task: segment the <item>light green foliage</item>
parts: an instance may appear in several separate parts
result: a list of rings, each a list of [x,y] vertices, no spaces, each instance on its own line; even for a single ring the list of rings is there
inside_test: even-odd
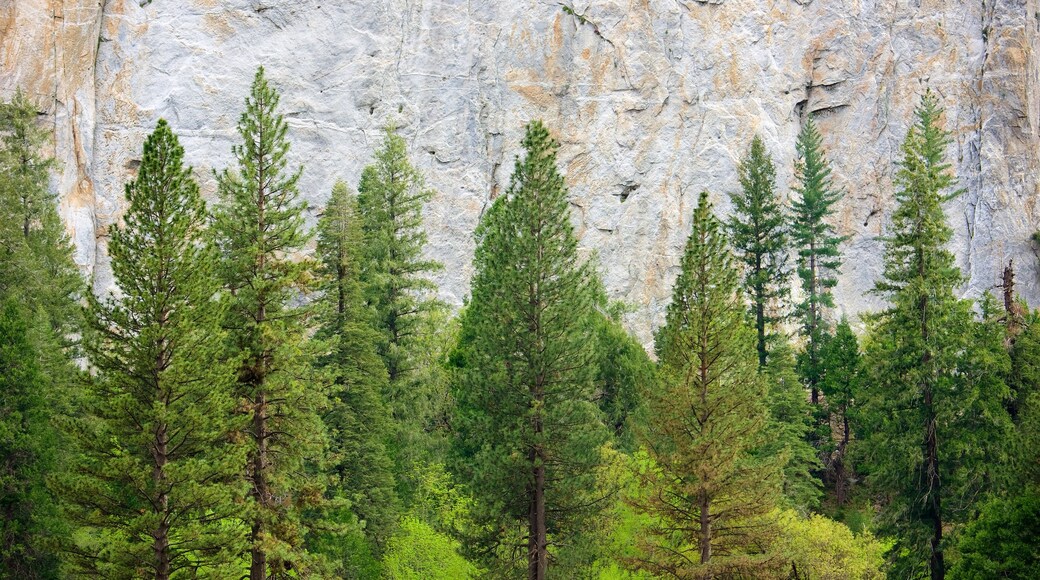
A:
[[[830,165],[822,149],[822,138],[810,116],[800,132],[797,141],[795,170],[797,185],[792,189],[799,196],[792,201],[793,222],[791,233],[794,246],[798,251],[797,270],[805,299],[796,306],[795,314],[800,323],[800,331],[805,340],[805,349],[799,361],[799,370],[811,392],[813,405],[818,402],[819,382],[821,378],[820,351],[828,326],[825,316],[826,310],[834,306],[831,289],[836,285],[841,259],[839,246],[846,238],[835,235],[833,226],[827,222],[834,211],[833,205],[842,198],[843,193],[832,185]]]
[[[926,92],[916,112],[916,120],[902,146],[902,159],[896,178],[898,206],[892,215],[892,227],[885,240],[884,276],[875,287],[892,305],[877,316],[865,355],[867,374],[862,391],[863,410],[862,451],[865,470],[876,491],[887,499],[882,506],[883,531],[897,535],[895,576],[918,577],[930,569],[933,579],[945,571],[943,534],[946,527],[968,516],[970,505],[994,483],[995,469],[1011,436],[1011,423],[1002,405],[1010,394],[1000,377],[1010,369],[1003,343],[1003,328],[986,315],[981,323],[974,316],[971,303],[955,297],[962,278],[947,247],[952,235],[941,206],[955,180],[943,158],[950,138],[941,125],[941,111],[934,93]],[[984,313],[993,309],[984,303]]]
[[[331,374],[333,385],[329,409],[324,416],[331,444],[335,493],[350,500],[354,512],[365,525],[365,530],[376,546],[384,546],[398,517],[399,508],[394,481],[392,460],[387,447],[392,434],[390,414],[383,400],[387,382],[386,369],[376,351],[379,334],[371,325],[371,318],[364,302],[359,278],[360,258],[363,242],[355,197],[341,181],[335,187],[318,225],[317,251],[319,256],[322,293],[318,339],[327,341],[329,352],[319,359],[319,366]]]
[[[812,580],[879,580],[884,577],[883,571],[885,546],[869,533],[855,534],[845,525],[818,514],[803,517],[791,509],[775,513],[780,531],[775,549],[785,564],[786,578]]]
[[[821,482],[814,474],[821,466],[816,450],[806,439],[812,428],[812,409],[807,397],[807,393],[795,370],[794,355],[789,344],[785,342],[775,346],[762,373],[768,385],[767,404],[769,410],[768,441],[756,452],[764,456],[782,456],[785,461],[783,472],[783,493],[787,504],[802,512],[819,506],[821,491]]]
[[[113,228],[109,250],[119,297],[90,298],[88,356],[95,374],[87,389],[85,416],[75,423],[74,434],[83,454],[65,480],[76,521],[84,528],[77,538],[74,562],[81,572],[109,578],[192,578],[196,573],[219,574],[241,554],[244,529],[235,524],[243,491],[236,477],[245,458],[240,447],[229,443],[228,434],[235,429],[231,391],[235,370],[223,360],[222,304],[214,299],[220,287],[213,268],[217,262],[214,247],[204,241],[207,212],[189,168],[182,166],[183,150],[166,122],[161,120],[144,145],[143,161],[135,181],[126,185],[127,208],[122,226]]]
[[[461,545],[449,536],[436,531],[426,523],[417,518],[409,516],[401,522],[398,533],[390,540],[384,559],[385,576],[390,580],[465,580],[478,577],[479,570],[459,554]]]
[[[728,227],[736,256],[744,267],[743,286],[746,296],[751,300],[751,314],[755,321],[759,367],[766,366],[769,352],[775,343],[785,340],[776,327],[785,319],[786,302],[790,292],[788,260],[790,242],[781,202],[776,193],[775,170],[772,159],[760,138],[755,136],[749,149],[738,165],[738,175],[741,187],[741,193],[730,195],[734,208]]]
[[[474,511],[482,536],[471,539],[471,547],[489,561],[496,560],[492,553],[505,540],[529,545],[527,550],[515,550],[506,542],[498,555],[498,565],[524,567],[525,553],[543,557],[551,549],[555,560],[574,562],[562,553],[571,545],[564,540],[584,528],[592,515],[601,507],[595,496],[595,467],[600,461],[598,450],[609,435],[593,399],[597,366],[596,306],[602,300],[593,266],[579,259],[564,182],[556,167],[557,144],[540,122],[529,123],[523,142],[525,156],[518,158],[507,194],[496,199],[478,226],[471,301],[464,313],[458,346],[452,359],[457,368],[454,454],[457,479],[469,482],[477,503]],[[544,506],[545,521],[539,518],[540,506]]]
[[[738,272],[719,221],[713,214],[706,192],[702,192],[693,216],[693,229],[686,246],[664,325],[656,335],[659,384],[647,395],[648,421],[645,443],[657,467],[644,472],[642,484],[651,491],[639,508],[654,518],[636,566],[651,573],[686,578],[761,573],[773,564],[764,549],[773,530],[767,518],[778,500],[783,456],[762,457],[754,453],[768,442],[769,413],[764,403],[769,389],[758,369],[754,333],[748,325]]]
[[[326,384],[315,372],[316,343],[307,340],[311,328],[311,307],[299,305],[301,295],[314,289],[313,262],[289,257],[301,251],[310,238],[303,228],[305,204],[300,201],[297,186],[300,170],[288,174],[287,124],[277,110],[279,98],[259,68],[237,128],[243,142],[233,148],[237,163],[234,171],[227,169],[218,175],[218,189],[223,204],[216,209],[216,227],[223,283],[230,295],[230,306],[223,323],[228,333],[229,354],[239,361],[235,391],[246,424],[241,432],[249,450],[241,471],[250,485],[247,519],[252,547],[251,574],[281,577],[291,568],[306,574],[318,571],[320,563],[304,550],[305,538],[311,527],[320,523],[315,516],[303,521],[302,512],[318,513],[323,503],[327,478],[321,473],[327,436],[319,414],[326,405]]]
[[[986,580],[998,578],[1021,580],[1040,578],[1040,495],[1035,488],[1030,488],[1010,498],[991,501],[983,506],[977,519],[969,524],[962,533],[957,545],[958,557],[950,572],[950,580]]]

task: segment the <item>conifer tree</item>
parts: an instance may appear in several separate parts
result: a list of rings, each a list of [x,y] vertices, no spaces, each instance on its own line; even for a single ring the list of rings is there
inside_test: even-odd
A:
[[[628,451],[634,451],[637,445],[632,422],[642,409],[642,390],[652,385],[655,367],[643,346],[625,330],[621,323],[622,305],[616,303],[612,305],[602,304],[603,310],[595,318],[597,337],[596,341],[598,353],[596,385],[598,403],[613,433],[618,447]]]
[[[242,143],[232,148],[238,163],[234,171],[226,169],[218,175],[218,187],[223,203],[216,211],[216,227],[222,258],[221,278],[232,297],[224,325],[229,332],[231,352],[239,362],[236,393],[248,423],[243,433],[247,441],[248,457],[242,468],[250,487],[247,519],[251,546],[250,580],[257,580],[303,573],[321,564],[318,559],[309,557],[304,547],[309,527],[301,519],[302,512],[318,508],[324,499],[325,480],[313,467],[324,459],[325,434],[320,415],[325,402],[325,386],[313,374],[316,352],[309,341],[311,307],[298,305],[300,295],[313,289],[313,263],[289,257],[302,250],[309,238],[304,229],[305,204],[299,200],[297,184],[302,170],[288,171],[287,125],[278,110],[279,95],[269,85],[262,67],[257,70],[238,128]]]
[[[648,499],[638,506],[653,518],[643,556],[636,566],[658,575],[680,578],[742,577],[762,572],[772,561],[760,548],[772,528],[765,518],[776,505],[779,493],[781,464],[775,457],[761,458],[756,453],[767,441],[768,412],[764,404],[769,389],[758,370],[754,332],[747,324],[746,308],[740,290],[740,276],[719,221],[713,214],[706,192],[702,192],[693,216],[693,229],[684,253],[664,325],[657,334],[655,345],[659,363],[659,384],[648,397],[649,420],[645,441],[656,466],[645,473],[644,483],[651,491]]]
[[[213,245],[202,242],[208,214],[190,170],[182,165],[183,150],[164,119],[145,142],[141,167],[135,181],[126,186],[127,209],[122,226],[114,228],[109,246],[113,275],[121,291],[120,297],[90,298],[89,362],[96,373],[87,390],[87,416],[77,423],[76,433],[84,454],[67,483],[82,531],[76,535],[76,564],[83,573],[110,578],[153,577],[157,579],[225,574],[242,549],[242,527],[224,520],[239,513],[237,475],[243,455],[227,438],[233,428],[232,367],[223,362],[222,304],[215,299],[220,287],[214,271],[217,260]]]
[[[742,192],[730,196],[735,208],[728,225],[736,256],[744,268],[743,285],[746,294],[751,301],[751,312],[755,322],[759,367],[767,365],[767,356],[773,343],[782,338],[777,335],[775,326],[783,321],[785,302],[789,295],[789,273],[788,266],[789,238],[781,203],[775,191],[775,169],[772,159],[760,138],[756,135],[737,168]]]
[[[800,361],[800,371],[811,392],[811,400],[814,405],[819,403],[820,349],[828,330],[825,314],[827,309],[835,307],[831,290],[837,283],[837,274],[841,264],[840,245],[846,238],[836,235],[833,226],[827,222],[835,210],[833,206],[844,194],[833,186],[830,166],[822,149],[822,138],[810,116],[799,134],[796,145],[797,158],[795,168],[797,184],[793,189],[799,196],[792,202],[793,223],[791,231],[793,243],[798,252],[797,269],[801,282],[804,300],[796,306],[795,313],[800,322],[802,336],[805,340],[805,349]]]
[[[333,383],[329,410],[325,416],[334,458],[334,487],[352,502],[353,511],[365,524],[366,533],[376,546],[383,546],[389,538],[399,510],[395,489],[392,463],[387,446],[392,434],[389,412],[382,398],[386,388],[387,372],[375,348],[381,336],[371,325],[371,317],[364,303],[359,276],[360,260],[363,244],[356,198],[344,183],[337,182],[318,225],[317,251],[320,258],[322,300],[321,325],[317,337],[328,342],[329,352],[319,360],[319,365],[332,373]]]
[[[902,146],[902,158],[895,178],[897,207],[885,242],[884,273],[875,290],[887,297],[891,306],[878,315],[866,355],[869,377],[863,384],[864,421],[862,446],[866,470],[874,486],[888,498],[881,512],[890,529],[897,533],[895,575],[918,578],[928,573],[933,580],[942,580],[946,572],[944,535],[949,525],[965,517],[972,502],[993,483],[991,466],[1001,457],[1010,433],[1010,421],[1002,406],[1009,392],[1000,378],[1008,366],[1000,324],[975,321],[970,301],[957,299],[955,292],[962,279],[946,246],[953,235],[940,205],[958,192],[949,193],[956,180],[944,158],[950,135],[941,126],[942,111],[934,93],[927,91],[915,112],[916,118]]]
[[[490,534],[480,545],[489,550],[512,538],[526,545],[527,578],[546,579],[552,545],[564,544],[587,524],[587,516],[599,506],[593,497],[598,450],[609,436],[593,399],[597,357],[594,317],[601,297],[593,265],[579,258],[563,178],[556,168],[558,145],[540,121],[529,123],[522,142],[526,156],[517,159],[507,194],[497,198],[478,225],[472,298],[462,321],[460,357],[463,361],[456,392],[458,407],[454,422],[461,480],[469,481],[480,506],[481,528]],[[511,549],[503,545],[506,559]]]
[[[54,550],[54,535],[61,530],[55,502],[45,484],[45,478],[55,467],[57,438],[50,422],[50,411],[47,399],[46,379],[38,363],[37,345],[33,345],[28,310],[13,297],[7,297],[0,306],[0,577],[25,579],[60,578],[59,563]]]
[[[827,406],[831,414],[841,426],[839,440],[830,463],[830,469],[833,473],[837,502],[839,506],[844,504],[848,496],[851,477],[853,472],[848,462],[848,449],[852,434],[851,416],[856,399],[860,393],[863,371],[857,338],[846,317],[842,317],[833,336],[821,348],[821,360],[824,371],[820,387],[827,400]]]
[[[82,319],[78,302],[83,291],[83,281],[72,259],[72,248],[57,210],[56,200],[48,188],[48,170],[54,166],[53,160],[42,155],[41,151],[49,134],[38,126],[36,108],[20,91],[10,103],[0,103],[0,222],[0,248],[7,250],[0,262],[0,293],[7,289],[33,308],[33,326],[39,326],[37,352],[56,410],[67,404],[73,381],[77,374],[70,361],[75,345],[71,339],[78,332]]]
[[[1017,426],[1018,483],[1026,485],[1040,486],[1040,311],[1034,310],[1024,317],[1022,330],[1016,337],[1010,352],[1011,360],[1011,370],[1007,382],[1012,390],[1012,417]]]
[[[37,108],[19,91],[11,102],[0,102],[0,305],[4,310],[0,339],[2,384],[0,399],[0,499],[3,521],[0,525],[0,575],[29,579],[59,577],[57,549],[66,539],[68,528],[58,516],[57,499],[45,483],[67,459],[68,448],[56,426],[58,418],[71,409],[78,369],[72,362],[75,345],[71,338],[79,332],[80,309],[77,303],[83,284],[71,258],[71,250],[52,195],[48,188],[48,172],[54,161],[40,154],[49,136],[37,123]]]
[[[768,386],[766,402],[769,412],[769,423],[766,431],[770,434],[769,441],[757,452],[764,457],[775,455],[785,459],[783,466],[783,492],[786,503],[802,512],[818,507],[821,494],[821,482],[815,474],[822,467],[816,450],[809,441],[808,436],[812,429],[813,412],[802,384],[796,371],[794,354],[790,344],[785,341],[774,345],[765,368],[761,369]]]
[[[381,149],[376,152],[373,163],[364,169],[358,188],[358,203],[364,242],[359,266],[365,299],[374,317],[374,326],[380,334],[377,350],[387,370],[388,382],[384,397],[394,419],[395,439],[393,448],[400,484],[404,484],[417,458],[416,449],[430,446],[424,434],[438,409],[434,408],[436,381],[423,380],[425,355],[421,351],[428,346],[427,335],[431,319],[442,306],[431,295],[436,288],[428,276],[443,267],[439,263],[425,258],[423,252],[427,237],[422,227],[422,209],[434,194],[426,186],[422,175],[408,160],[405,140],[391,127],[386,127]]]

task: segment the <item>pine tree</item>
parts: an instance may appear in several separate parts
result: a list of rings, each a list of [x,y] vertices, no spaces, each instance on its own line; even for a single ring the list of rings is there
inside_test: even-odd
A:
[[[789,273],[788,266],[789,238],[785,222],[786,218],[775,190],[775,170],[772,159],[760,138],[756,136],[738,166],[738,176],[742,188],[740,194],[730,195],[735,209],[728,225],[733,246],[737,257],[744,267],[743,287],[751,302],[751,313],[755,320],[759,366],[764,368],[772,344],[784,338],[777,334],[776,325],[784,320],[784,307],[789,294]]]
[[[558,145],[540,121],[529,123],[522,143],[526,153],[516,164],[507,194],[496,199],[478,226],[471,301],[463,317],[459,360],[463,360],[457,392],[456,449],[461,458],[459,479],[470,482],[489,536],[481,546],[490,549],[510,539],[526,543],[527,577],[545,579],[552,545],[564,543],[587,524],[587,515],[599,506],[593,497],[598,449],[609,437],[593,399],[597,349],[593,322],[601,296],[592,264],[579,258],[563,178],[556,168]],[[503,546],[506,559],[510,548]]]
[[[747,324],[746,310],[740,290],[740,274],[729,251],[728,242],[704,192],[693,215],[693,229],[684,253],[664,325],[655,336],[660,382],[648,397],[649,419],[645,442],[657,467],[646,472],[643,484],[651,490],[648,500],[638,506],[654,518],[643,557],[634,564],[654,574],[680,578],[736,577],[760,572],[772,562],[759,548],[771,532],[766,516],[776,505],[780,482],[780,462],[774,457],[763,459],[755,453],[767,443],[769,417],[764,403],[769,389],[758,370],[754,332]]]
[[[238,168],[218,174],[218,189],[224,204],[216,210],[216,226],[221,254],[223,283],[232,295],[224,326],[229,331],[231,351],[240,362],[236,394],[249,425],[243,430],[249,450],[243,473],[250,485],[248,522],[251,546],[250,580],[279,578],[313,569],[321,563],[307,554],[304,546],[309,528],[301,519],[302,512],[321,507],[326,483],[313,467],[324,459],[325,434],[320,415],[325,402],[325,388],[312,371],[315,361],[314,345],[309,341],[311,307],[298,305],[300,295],[313,289],[313,264],[306,260],[294,260],[289,256],[302,250],[309,238],[304,229],[305,204],[299,200],[297,184],[302,170],[288,172],[287,124],[277,111],[279,96],[268,84],[262,66],[257,72],[237,129],[243,142],[233,148]]]
[[[393,448],[400,485],[406,485],[414,463],[420,459],[418,450],[430,446],[426,432],[435,413],[436,383],[425,376],[423,348],[427,348],[431,320],[442,306],[430,295],[437,288],[427,276],[443,267],[437,262],[424,258],[423,252],[427,237],[422,228],[422,209],[434,194],[425,186],[423,175],[408,161],[405,140],[391,127],[387,127],[382,146],[375,154],[374,162],[363,170],[358,189],[358,203],[364,242],[360,265],[360,273],[365,298],[374,315],[374,326],[381,334],[376,348],[386,367],[389,381],[384,396],[392,414],[396,433]]]
[[[371,325],[371,317],[364,303],[359,276],[359,265],[363,244],[356,198],[341,181],[335,185],[318,225],[317,251],[321,261],[319,272],[322,277],[322,299],[321,326],[316,338],[329,341],[329,352],[319,360],[319,365],[331,372],[334,381],[329,411],[325,415],[334,458],[334,487],[352,502],[354,514],[364,522],[367,535],[377,547],[384,546],[389,538],[399,511],[393,476],[393,466],[387,445],[392,435],[390,414],[382,398],[387,382],[387,372],[375,348],[381,336]]]
[[[238,514],[236,476],[243,455],[227,438],[233,428],[232,367],[223,362],[222,304],[214,299],[220,288],[214,270],[217,260],[213,246],[202,241],[208,213],[189,169],[182,166],[183,150],[166,122],[162,120],[145,142],[141,167],[135,181],[126,186],[127,211],[122,226],[114,228],[109,246],[113,274],[122,294],[102,300],[91,296],[87,346],[90,364],[96,373],[88,388],[86,417],[77,423],[76,435],[84,453],[68,482],[77,520],[85,528],[77,535],[76,562],[83,573],[110,578],[152,577],[159,579],[221,573],[240,554],[242,527],[223,521]]]
[[[77,301],[82,290],[82,280],[71,258],[72,249],[57,211],[55,196],[48,190],[49,171],[54,165],[53,159],[45,157],[40,152],[50,135],[37,124],[36,107],[19,91],[11,102],[0,104],[0,196],[3,203],[5,225],[21,232],[20,240],[12,238],[11,243],[23,244],[26,251],[1,261],[12,270],[4,276],[4,266],[0,266],[0,278],[6,278],[19,286],[21,292],[37,306],[35,316],[45,317],[60,339],[76,331],[80,314]]]
[[[38,364],[37,346],[33,345],[29,313],[14,297],[7,297],[0,306],[0,517],[0,577],[23,579],[59,578],[59,563],[53,548],[54,534],[60,530],[56,505],[45,483],[45,477],[56,467],[56,434],[51,425],[45,378]]]
[[[944,534],[948,525],[965,517],[972,502],[993,483],[991,466],[1002,456],[1010,434],[1010,421],[1002,405],[1009,391],[1000,378],[1008,366],[1000,324],[975,321],[970,302],[956,298],[955,291],[962,279],[946,246],[953,235],[940,204],[957,194],[947,193],[956,181],[944,156],[950,137],[941,125],[942,111],[933,92],[925,92],[902,148],[902,159],[895,178],[897,207],[892,216],[892,227],[885,241],[884,273],[875,290],[887,297],[892,306],[879,314],[866,352],[868,379],[864,381],[863,446],[866,470],[873,485],[888,498],[881,513],[891,529],[898,533],[896,572],[901,577],[921,577],[928,569],[933,580],[945,577]]]
[[[597,402],[613,432],[617,446],[627,451],[634,451],[637,445],[634,435],[633,421],[642,410],[642,391],[654,382],[654,365],[644,348],[621,324],[623,305],[616,303],[612,305],[602,304],[602,310],[595,318],[597,336],[596,341],[598,353],[596,385],[597,389]]]
[[[758,452],[762,457],[779,456],[785,459],[783,467],[783,491],[786,503],[802,512],[818,507],[821,494],[821,482],[815,474],[822,467],[815,448],[809,443],[808,436],[812,429],[813,412],[796,370],[794,353],[790,345],[785,341],[774,345],[765,368],[761,369],[768,386],[766,402],[769,412],[769,424],[766,431],[771,434],[769,440]]]
[[[1008,379],[1009,386],[1012,390],[1012,417],[1016,424],[1017,432],[1019,476],[1018,480],[1021,484],[1040,486],[1040,311],[1034,310],[1024,317],[1022,331],[1017,335],[1010,352],[1011,362],[1011,370]]]
[[[848,461],[848,449],[852,434],[852,425],[850,419],[856,399],[860,393],[863,371],[857,338],[846,317],[842,317],[833,337],[826,342],[821,350],[821,363],[824,370],[820,386],[821,390],[825,396],[830,413],[841,426],[840,437],[830,463],[830,469],[833,473],[837,504],[841,507],[847,499],[853,473]]]
[[[4,520],[0,527],[0,575],[30,579],[59,577],[57,549],[67,538],[68,529],[57,513],[58,500],[45,483],[67,459],[68,446],[55,426],[60,416],[74,408],[72,398],[79,370],[72,362],[76,344],[70,339],[79,332],[81,319],[77,301],[84,286],[71,258],[71,249],[57,211],[55,200],[48,188],[48,172],[54,161],[40,154],[49,136],[37,123],[36,107],[20,91],[12,101],[0,103],[0,304],[4,309],[0,348],[8,354],[0,371],[4,385],[0,399],[0,493]]]
[[[794,245],[798,252],[797,269],[802,285],[804,300],[796,306],[796,316],[800,321],[802,335],[805,339],[805,350],[799,362],[801,373],[811,392],[811,400],[814,405],[819,404],[820,360],[819,352],[828,328],[826,309],[835,307],[831,290],[836,284],[841,261],[839,246],[847,238],[835,235],[833,226],[827,221],[834,212],[833,206],[844,194],[833,187],[831,176],[831,169],[822,149],[822,138],[810,116],[799,134],[796,145],[797,158],[795,166],[797,185],[792,189],[800,196],[792,202],[793,223],[791,233]]]

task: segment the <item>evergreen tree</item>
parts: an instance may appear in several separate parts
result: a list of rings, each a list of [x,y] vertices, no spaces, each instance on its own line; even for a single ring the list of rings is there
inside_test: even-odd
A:
[[[239,363],[236,393],[241,411],[248,416],[244,434],[249,449],[243,472],[250,486],[248,517],[251,547],[250,580],[279,578],[316,569],[320,560],[308,556],[304,546],[309,527],[300,517],[303,512],[321,507],[326,481],[314,468],[325,458],[325,432],[319,415],[325,403],[325,387],[313,373],[316,353],[309,341],[311,307],[299,305],[300,295],[313,289],[313,265],[309,260],[291,260],[290,255],[303,249],[309,238],[304,229],[305,204],[299,200],[297,184],[302,170],[288,172],[287,124],[277,110],[279,96],[268,84],[262,66],[257,72],[237,129],[243,142],[233,148],[238,168],[218,174],[218,189],[224,204],[216,211],[216,224],[224,284],[231,294],[230,307],[223,326],[229,331],[231,351]]]
[[[744,267],[743,287],[751,302],[751,313],[755,321],[759,366],[764,368],[771,345],[783,338],[777,334],[776,325],[785,319],[783,310],[789,294],[789,271],[787,266],[789,247],[789,239],[781,203],[775,192],[775,170],[772,159],[760,138],[756,135],[737,169],[742,192],[730,196],[735,209],[729,223],[730,236],[737,257]]]
[[[27,311],[16,299],[8,297],[0,306],[0,517],[0,577],[22,579],[59,578],[59,563],[54,551],[53,536],[60,528],[55,503],[45,485],[45,478],[55,466],[56,448],[55,432],[51,427],[46,388],[47,382],[37,362],[38,356],[31,335],[31,328]]]
[[[779,456],[785,459],[783,470],[783,491],[786,503],[804,513],[810,509],[818,507],[821,494],[821,483],[815,474],[822,467],[816,451],[807,439],[812,427],[813,412],[796,370],[794,353],[786,341],[775,345],[765,368],[761,369],[768,386],[766,402],[769,412],[769,423],[766,431],[770,434],[769,441],[757,452],[764,457]]]
[[[71,400],[79,370],[72,362],[75,344],[71,339],[79,330],[80,317],[77,302],[83,283],[71,259],[71,249],[48,186],[48,172],[54,161],[40,154],[49,136],[37,123],[36,107],[19,91],[12,101],[0,103],[0,304],[4,309],[3,331],[0,335],[0,348],[8,354],[1,371],[5,378],[0,405],[0,484],[4,517],[2,527],[0,575],[24,578],[58,578],[56,551],[66,539],[68,528],[58,516],[57,500],[44,483],[66,459],[67,447],[55,425],[60,415],[75,407]]]
[[[827,406],[831,414],[840,425],[840,437],[830,463],[830,469],[833,473],[837,504],[841,507],[847,499],[853,472],[848,462],[848,449],[852,434],[850,416],[853,412],[853,406],[861,388],[862,369],[858,341],[846,317],[842,317],[833,337],[826,342],[821,350],[821,362],[824,370],[820,387],[827,400]]]
[[[941,125],[942,112],[934,93],[927,91],[916,111],[916,120],[902,145],[902,158],[896,177],[898,207],[893,213],[891,231],[885,239],[884,276],[875,289],[887,297],[891,306],[878,315],[867,353],[869,377],[864,383],[863,451],[870,480],[887,499],[881,511],[890,529],[898,533],[896,573],[899,577],[921,577],[928,569],[933,580],[945,577],[944,534],[948,526],[965,516],[972,502],[993,483],[991,465],[1002,457],[1010,432],[1010,421],[1002,406],[1009,393],[1000,376],[1008,367],[1000,324],[975,321],[970,302],[957,299],[954,292],[962,280],[951,253],[945,247],[953,236],[941,207],[955,179],[943,157],[950,137]]]
[[[649,498],[638,506],[654,518],[639,567],[654,574],[680,578],[740,577],[764,572],[772,560],[760,550],[771,530],[767,517],[778,501],[781,463],[775,456],[763,459],[756,452],[767,443],[769,416],[764,403],[769,389],[758,370],[754,333],[748,325],[737,268],[706,193],[701,193],[693,218],[693,229],[686,246],[663,328],[657,333],[655,346],[659,362],[659,386],[648,396],[649,418],[645,442],[657,467],[646,472],[643,484],[651,490]]]
[[[85,527],[76,536],[76,563],[82,572],[108,578],[191,578],[198,574],[221,575],[241,551],[242,527],[224,521],[238,513],[236,475],[243,456],[226,436],[233,428],[232,367],[223,361],[222,304],[214,299],[220,287],[214,269],[217,260],[213,245],[202,242],[208,213],[189,169],[182,166],[183,150],[166,122],[161,120],[145,142],[141,167],[135,181],[126,186],[127,209],[123,226],[114,228],[109,246],[113,273],[122,295],[101,300],[90,296],[89,361],[96,373],[88,388],[86,417],[77,423],[76,436],[84,453],[68,482],[76,518]]]
[[[382,398],[387,382],[387,372],[375,348],[381,336],[371,325],[371,318],[364,303],[359,277],[359,265],[363,244],[356,199],[343,182],[337,182],[318,225],[317,251],[321,261],[319,271],[322,277],[322,298],[321,325],[317,337],[328,342],[329,351],[318,363],[333,375],[333,387],[329,410],[325,416],[335,462],[333,466],[335,488],[351,501],[354,513],[364,522],[367,534],[377,547],[385,545],[393,529],[399,509],[394,482],[392,462],[387,446],[392,434],[389,412]]]
[[[517,161],[507,194],[495,200],[478,227],[471,301],[463,318],[458,359],[463,361],[457,391],[456,448],[460,458],[460,479],[469,482],[481,508],[483,527],[491,536],[483,539],[482,547],[491,549],[511,539],[526,543],[527,578],[545,579],[552,545],[566,544],[587,525],[587,515],[599,506],[593,494],[599,450],[608,435],[593,399],[597,351],[594,327],[595,305],[602,299],[592,264],[579,259],[563,177],[556,168],[558,145],[540,121],[528,124],[523,142],[526,155]],[[509,556],[508,544],[501,549]]]
[[[396,432],[393,448],[400,484],[404,484],[420,458],[417,451],[430,446],[426,436],[429,424],[438,411],[434,406],[439,397],[434,391],[437,383],[424,376],[425,349],[429,348],[430,321],[442,306],[430,294],[437,288],[427,276],[443,267],[437,262],[424,258],[423,250],[428,238],[422,228],[422,209],[434,194],[425,186],[423,175],[408,161],[405,140],[391,127],[387,127],[382,146],[375,154],[374,162],[363,170],[358,189],[358,203],[364,242],[359,266],[365,299],[374,316],[374,326],[381,334],[376,348],[387,369],[388,381],[384,396],[392,415]]]
[[[643,408],[641,391],[647,388],[654,382],[654,365],[643,346],[621,326],[622,305],[615,303],[594,317],[597,336],[598,360],[596,365],[598,372],[596,379],[598,404],[603,413],[619,447],[628,451],[634,451],[637,444],[634,435],[633,422]]]
[[[1008,382],[1012,390],[1013,403],[1011,407],[1017,430],[1017,449],[1018,481],[1022,484],[1040,486],[1040,312],[1034,310],[1024,317],[1024,323],[1020,333],[1016,337],[1010,352],[1011,366]]]
[[[839,246],[847,238],[835,235],[833,226],[827,221],[833,213],[833,206],[844,194],[833,187],[831,176],[831,169],[822,149],[822,138],[810,116],[799,134],[796,145],[797,158],[795,166],[797,185],[793,189],[799,196],[792,203],[793,222],[791,232],[793,243],[798,252],[797,269],[801,281],[804,298],[795,308],[805,342],[805,350],[799,362],[801,373],[811,392],[811,401],[815,406],[819,401],[819,383],[821,378],[820,349],[829,328],[825,317],[826,309],[835,307],[831,290],[836,284],[841,261]]]

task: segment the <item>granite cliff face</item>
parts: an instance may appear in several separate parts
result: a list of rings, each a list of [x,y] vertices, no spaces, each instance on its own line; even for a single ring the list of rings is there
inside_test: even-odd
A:
[[[530,0],[502,1],[336,0],[0,0],[0,97],[23,87],[55,130],[54,155],[62,162],[54,183],[77,250],[77,261],[101,289],[111,284],[105,254],[107,230],[123,210],[122,185],[135,171],[143,138],[162,116],[177,130],[206,192],[214,192],[212,170],[229,164],[238,116],[256,65],[263,64],[281,92],[296,161],[306,165],[301,189],[312,205],[321,205],[338,177],[355,184],[387,121],[395,123],[410,142],[412,156],[438,193],[426,214],[430,255],[447,264],[439,279],[443,298],[457,306],[468,292],[473,230],[490,197],[506,189],[525,121],[540,117],[556,131],[583,247],[597,251],[609,293],[636,306],[628,323],[645,340],[662,315],[698,191],[707,189],[724,212],[736,183],[735,166],[754,133],[761,135],[777,161],[779,184],[790,186],[795,137],[806,114],[816,115],[839,182],[848,192],[837,213],[841,232],[850,236],[836,298],[841,310],[853,313],[876,306],[878,298],[864,295],[881,271],[881,235],[893,207],[891,177],[913,108],[926,83],[941,94],[954,138],[949,151],[965,193],[947,206],[960,265],[969,279],[963,293],[975,296],[998,283],[1001,267],[1014,257],[1021,293],[1040,303],[1040,278],[1029,236],[1040,224],[1037,172],[1040,168],[1040,0]]]

